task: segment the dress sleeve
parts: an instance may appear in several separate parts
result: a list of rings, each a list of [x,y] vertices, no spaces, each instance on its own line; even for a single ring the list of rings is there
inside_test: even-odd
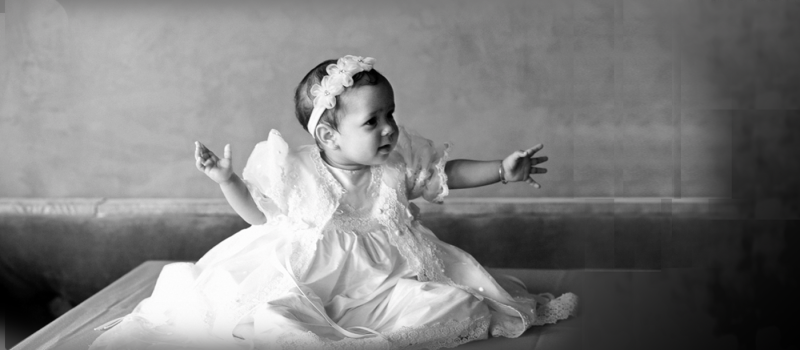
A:
[[[445,196],[449,195],[449,189],[447,185],[447,176],[445,172],[445,165],[448,160],[451,143],[446,143],[438,147],[432,141],[421,136],[416,132],[407,130],[400,125],[396,150],[405,159],[405,180],[407,199],[411,200],[421,196],[426,200],[433,203],[441,204]]]
[[[268,139],[257,144],[250,156],[243,171],[243,180],[259,210],[264,213],[268,221],[275,216],[285,212],[285,201],[281,200],[284,196],[282,192],[283,184],[282,176],[287,165],[288,146],[278,131],[273,129],[270,133]]]

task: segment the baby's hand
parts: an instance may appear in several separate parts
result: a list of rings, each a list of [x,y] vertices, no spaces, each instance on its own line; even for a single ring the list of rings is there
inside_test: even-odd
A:
[[[549,160],[546,156],[533,158],[533,154],[542,149],[544,145],[540,144],[527,150],[521,150],[513,153],[502,161],[502,166],[505,173],[505,179],[508,181],[525,181],[537,188],[541,187],[533,178],[533,174],[538,173],[547,173],[546,169],[534,166]]]
[[[195,152],[196,165],[197,169],[205,173],[210,178],[219,184],[221,184],[229,180],[233,172],[232,167],[231,153],[229,143],[224,147],[223,158],[221,159],[199,142],[195,142],[196,147]]]

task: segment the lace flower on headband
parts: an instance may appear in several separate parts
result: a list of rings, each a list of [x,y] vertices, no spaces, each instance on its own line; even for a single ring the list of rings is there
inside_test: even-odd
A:
[[[314,97],[314,109],[321,107],[327,109],[333,108],[335,105],[335,97],[343,92],[345,85],[338,81],[331,82],[331,76],[324,76],[321,82],[321,85],[317,84],[313,85],[311,89],[311,93]],[[352,77],[345,77],[349,79],[351,86],[352,84]]]
[[[339,59],[336,64],[331,64],[326,67],[327,76],[323,77],[321,84],[314,84],[309,91],[314,98],[314,107],[308,123],[308,130],[314,138],[314,130],[322,114],[325,110],[335,107],[337,96],[344,92],[345,88],[353,85],[353,75],[363,71],[370,71],[375,62],[374,58],[348,55]]]

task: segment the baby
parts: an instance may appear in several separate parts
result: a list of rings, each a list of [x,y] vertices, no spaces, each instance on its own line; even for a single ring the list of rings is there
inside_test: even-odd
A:
[[[286,348],[430,348],[450,347],[491,336],[519,337],[530,326],[556,322],[574,314],[578,298],[570,292],[555,299],[550,293],[530,294],[522,282],[512,277],[490,274],[467,252],[441,241],[415,218],[418,210],[409,200],[420,197],[439,204],[451,189],[476,187],[498,182],[525,181],[539,189],[532,175],[547,171],[536,166],[548,157],[532,157],[543,145],[517,151],[500,161],[448,160],[449,145],[441,147],[395,123],[395,107],[393,87],[373,66],[376,60],[352,55],[320,63],[303,78],[295,92],[296,117],[316,143],[291,149],[276,130],[271,131],[268,140],[257,144],[240,178],[232,170],[230,145],[225,146],[222,159],[198,142],[195,149],[196,167],[219,185],[229,204],[252,226],[235,234],[208,251],[197,263],[168,264],[161,273],[152,296],[142,301],[135,311],[97,339],[92,349],[116,349],[128,342],[216,347],[239,346],[261,349]],[[168,338],[171,333],[191,336]]]
[[[323,159],[330,165],[339,169],[355,171],[386,163],[397,142],[398,126],[393,116],[395,108],[393,87],[382,74],[371,68],[374,59],[367,58],[354,62],[346,56],[340,60],[326,60],[309,72],[297,87],[295,96],[296,116],[300,123],[314,137]],[[533,174],[548,172],[536,165],[546,161],[547,157],[532,157],[543,145],[539,144],[531,148],[514,152],[501,161],[450,160],[446,164],[445,171],[449,189],[471,188],[502,182],[524,181],[537,188],[542,187],[533,179]],[[230,145],[226,145],[221,159],[200,143],[196,142],[195,158],[197,168],[219,184],[226,198],[239,215],[250,224],[263,224],[266,218],[256,207],[241,179],[234,173],[231,166]],[[336,70],[348,69],[348,63],[354,67],[361,65],[361,70],[351,77],[346,74],[340,74],[347,80],[341,83],[334,78]]]

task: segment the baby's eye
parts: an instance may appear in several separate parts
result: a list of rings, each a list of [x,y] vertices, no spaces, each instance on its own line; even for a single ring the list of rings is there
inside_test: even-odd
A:
[[[394,118],[393,113],[389,113],[387,117],[389,118],[387,119],[393,120]]]
[[[367,125],[374,125],[376,122],[376,118],[372,117],[374,118],[372,118],[365,123]]]

